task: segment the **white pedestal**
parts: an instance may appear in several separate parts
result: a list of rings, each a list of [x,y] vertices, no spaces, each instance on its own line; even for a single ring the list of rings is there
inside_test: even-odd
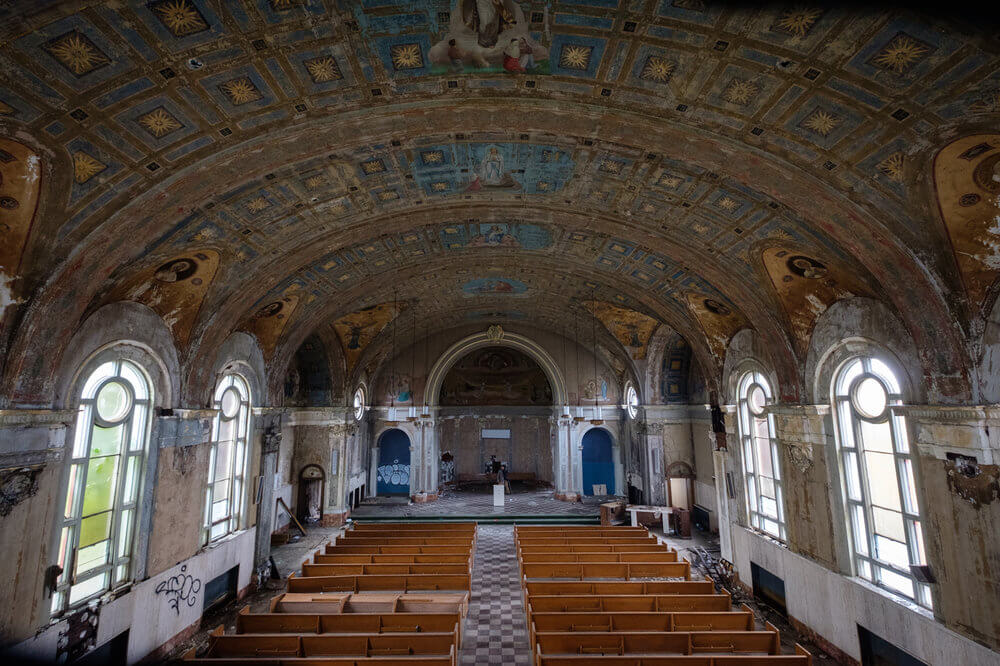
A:
[[[505,489],[503,484],[493,484],[493,507],[504,507],[504,493]]]

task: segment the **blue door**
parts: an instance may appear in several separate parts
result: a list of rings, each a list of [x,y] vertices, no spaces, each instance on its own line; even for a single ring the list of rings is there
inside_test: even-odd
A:
[[[607,488],[607,492],[610,496],[615,493],[615,478],[611,436],[605,430],[594,428],[584,434],[582,442],[582,465],[583,491],[585,495],[594,495],[594,484],[604,484]]]
[[[405,433],[397,429],[391,429],[382,434],[379,440],[379,457],[377,471],[377,495],[410,495],[410,440]]]

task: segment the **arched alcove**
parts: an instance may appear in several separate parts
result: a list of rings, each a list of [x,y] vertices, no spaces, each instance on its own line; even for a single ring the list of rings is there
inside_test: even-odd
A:
[[[378,441],[378,459],[376,473],[376,491],[378,495],[390,496],[399,495],[405,496],[410,494],[410,473],[411,469],[410,448],[410,438],[406,433],[399,429],[392,428],[381,434]]]

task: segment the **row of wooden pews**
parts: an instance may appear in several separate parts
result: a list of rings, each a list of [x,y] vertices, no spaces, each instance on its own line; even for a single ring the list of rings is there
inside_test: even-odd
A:
[[[247,606],[237,616],[235,633],[226,635],[221,625],[211,633],[207,650],[199,656],[194,649],[184,657],[193,664],[276,666],[304,663],[326,666],[456,666],[468,606],[477,529],[475,523],[447,524],[357,524],[319,550],[302,565],[302,575],[289,575],[287,591],[272,598],[267,613],[250,613]]]
[[[536,666],[811,666],[811,655],[797,644],[794,655],[782,655],[779,631],[768,622],[763,630],[756,630],[753,613],[746,605],[735,611],[728,593],[717,593],[710,579],[692,579],[690,564],[643,527],[539,526],[515,526],[515,539],[528,632]]]

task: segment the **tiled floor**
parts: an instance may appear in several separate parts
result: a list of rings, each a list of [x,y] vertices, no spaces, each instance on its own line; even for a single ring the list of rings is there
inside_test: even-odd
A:
[[[515,492],[506,496],[504,507],[493,507],[492,491],[458,491],[444,490],[436,501],[424,503],[396,504],[364,504],[352,510],[351,517],[360,520],[366,517],[422,517],[452,515],[541,515],[561,514],[578,516],[599,515],[600,511],[598,503],[567,502],[555,499],[551,490]]]
[[[509,525],[479,525],[472,581],[472,590],[459,664],[463,666],[496,665],[530,665],[531,660],[517,571],[517,562],[513,539],[513,527]]]

